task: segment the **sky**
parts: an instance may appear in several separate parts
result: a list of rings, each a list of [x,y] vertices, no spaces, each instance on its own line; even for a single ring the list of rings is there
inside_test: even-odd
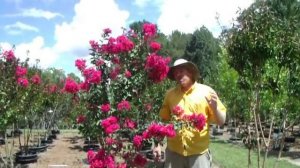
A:
[[[39,59],[38,65],[42,68],[54,67],[58,69],[62,69],[67,73],[71,73],[80,74],[75,65],[75,60],[79,58],[88,58],[89,52],[89,40],[99,40],[103,29],[110,28],[114,37],[122,34],[122,27],[127,28],[132,22],[145,20],[157,24],[159,30],[169,36],[175,29],[185,33],[192,33],[197,29],[203,26],[207,27],[211,31],[215,37],[218,37],[221,31],[221,26],[229,27],[232,23],[234,18],[236,18],[238,9],[244,9],[250,6],[253,0],[0,0],[0,46],[2,50],[8,50],[15,46],[15,55],[22,60],[29,58],[32,65]],[[216,17],[219,18],[218,22]]]

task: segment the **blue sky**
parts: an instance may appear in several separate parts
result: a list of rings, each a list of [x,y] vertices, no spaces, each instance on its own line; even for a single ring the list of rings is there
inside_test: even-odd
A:
[[[0,13],[0,46],[4,49],[10,49],[14,44],[16,48],[15,55],[23,60],[29,56],[31,64],[35,63],[36,58],[40,60],[39,64],[42,68],[53,67],[62,69],[67,73],[73,72],[79,74],[74,65],[74,61],[78,58],[88,58],[89,40],[97,40],[101,33],[102,29],[109,27],[113,30],[113,35],[120,35],[121,31],[121,27],[128,27],[129,24],[135,21],[147,20],[158,25],[158,29],[167,35],[176,30],[187,33],[191,33],[195,30],[203,25],[207,27],[217,37],[220,32],[220,27],[215,18],[218,14],[222,25],[228,26],[236,16],[235,14],[238,8],[246,8],[254,1],[252,0],[169,0],[1,0]]]

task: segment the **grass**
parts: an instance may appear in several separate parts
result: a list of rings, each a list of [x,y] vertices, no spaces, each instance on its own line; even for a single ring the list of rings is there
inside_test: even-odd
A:
[[[246,148],[219,140],[212,140],[210,146],[211,151],[213,156],[213,160],[222,168],[247,168],[248,166],[248,151]],[[285,160],[280,160],[278,164],[278,168],[299,168],[299,166],[295,165],[292,164]],[[277,158],[268,156],[265,165],[266,168],[270,168],[274,167],[275,163],[277,160]],[[257,168],[257,153],[251,151],[251,168]],[[260,163],[262,164],[263,156]]]

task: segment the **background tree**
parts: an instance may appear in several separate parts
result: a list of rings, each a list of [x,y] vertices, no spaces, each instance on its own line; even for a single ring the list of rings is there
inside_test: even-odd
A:
[[[217,71],[218,53],[220,52],[220,48],[219,43],[217,39],[213,37],[212,33],[204,26],[201,27],[201,28],[195,31],[192,35],[191,39],[188,43],[185,51],[184,58],[193,62],[197,65],[200,71],[200,80],[202,84],[204,80],[212,80],[216,77]]]

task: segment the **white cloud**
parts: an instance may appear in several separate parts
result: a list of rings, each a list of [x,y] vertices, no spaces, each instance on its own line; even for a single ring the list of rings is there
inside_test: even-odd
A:
[[[186,1],[178,0],[166,0],[162,2],[160,8],[161,14],[157,22],[160,29],[163,33],[167,34],[171,34],[176,29],[183,32],[187,33],[191,33],[195,30],[199,28],[203,25],[207,27],[216,36],[218,36],[220,32],[220,26],[228,26],[234,17],[236,17],[236,12],[239,7],[243,9],[248,7],[254,0],[208,0],[184,0]],[[221,25],[218,25],[216,18],[217,15],[219,15],[219,20]]]
[[[111,28],[113,33],[119,35],[122,33],[121,27],[125,27],[129,15],[128,11],[120,10],[117,4],[112,0],[82,0],[75,5],[75,15],[70,23],[65,22],[59,25],[56,25],[55,32],[55,38],[57,42],[55,46],[55,49],[60,52],[66,52],[79,51],[86,50],[86,53],[88,53],[89,45],[89,40],[98,40],[104,28]],[[77,55],[80,56],[85,56],[83,55]]]
[[[4,30],[9,34],[14,35],[20,34],[24,31],[28,31],[39,32],[39,29],[36,27],[23,23],[18,21],[19,22],[17,22],[14,24],[4,26]]]
[[[63,17],[63,15],[60,15],[62,14],[52,12],[39,9],[33,8],[29,8],[31,9],[27,9],[23,10],[21,15],[27,17],[45,18],[49,20],[50,19],[52,19],[56,17]]]
[[[52,12],[43,10],[41,9],[32,8],[28,9],[23,9],[21,13],[11,14],[7,14],[3,16],[10,17],[27,17],[40,18],[44,18],[48,20],[52,19],[56,17],[63,17],[63,15],[59,13]]]
[[[139,7],[142,8],[144,8],[147,4],[148,3],[152,1],[150,0],[134,0],[134,4]]]
[[[23,61],[24,61],[28,58],[30,58],[29,63],[30,65],[34,65],[36,62],[36,60],[39,60],[41,62],[38,65],[44,68],[48,67],[57,59],[58,55],[55,51],[50,48],[45,46],[44,40],[43,37],[37,36],[39,37],[34,38],[31,42],[27,43],[23,43],[16,45],[15,50],[14,52],[16,57]],[[1,46],[4,50],[9,50],[13,47],[9,43],[5,42],[7,43],[2,43],[0,44]]]

